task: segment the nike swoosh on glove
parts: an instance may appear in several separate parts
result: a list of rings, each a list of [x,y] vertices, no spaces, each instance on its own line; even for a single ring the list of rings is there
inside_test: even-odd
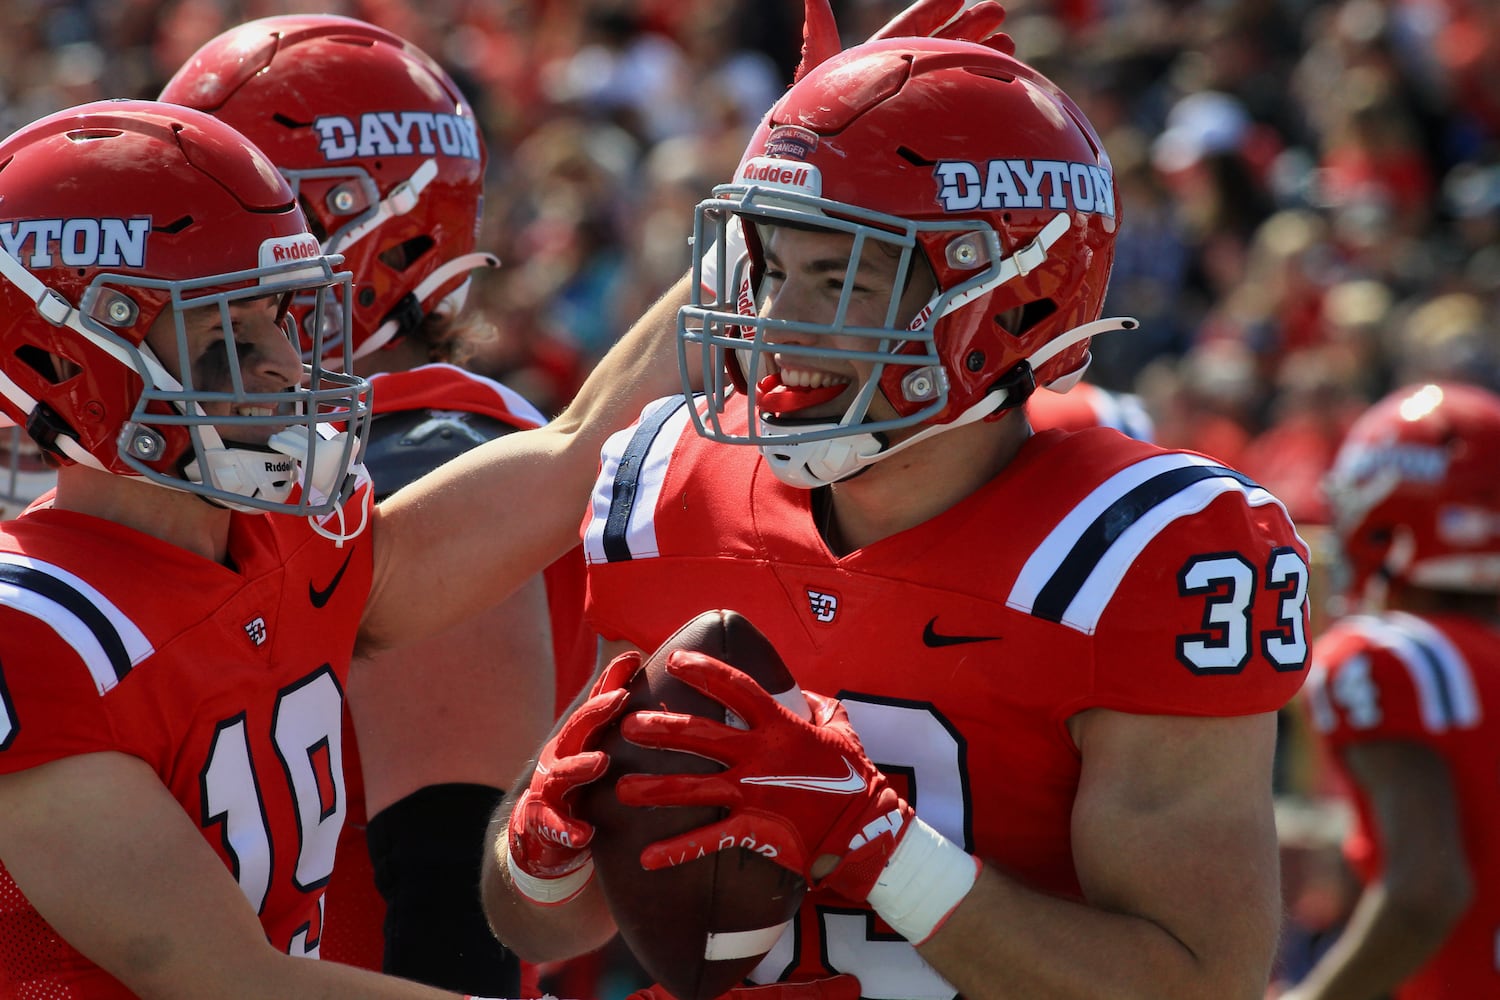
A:
[[[656,871],[730,846],[750,847],[801,876],[811,885],[832,890],[855,902],[864,902],[914,820],[914,812],[867,757],[840,701],[803,691],[813,715],[810,723],[783,706],[746,674],[706,654],[676,650],[667,660],[667,672],[723,705],[747,725],[744,729],[708,718],[663,712],[633,712],[621,721],[623,737],[641,746],[691,753],[724,764],[724,772],[702,775],[624,775],[615,786],[620,802],[634,806],[718,806],[730,810],[725,820],[649,845],[640,856],[644,868]]]
[[[543,746],[529,784],[510,813],[508,824],[508,862],[514,886],[529,899],[545,905],[558,905],[578,895],[591,879],[593,866],[589,846],[594,834],[593,827],[572,815],[570,800],[578,789],[602,777],[610,765],[606,754],[595,748],[605,729],[621,714],[629,694],[628,685],[643,664],[640,652],[632,650],[615,657],[597,679],[588,696]]]

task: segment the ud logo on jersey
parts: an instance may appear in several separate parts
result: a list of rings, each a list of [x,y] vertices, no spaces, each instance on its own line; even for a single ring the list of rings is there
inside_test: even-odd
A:
[[[0,223],[0,243],[7,253],[29,267],[50,267],[60,263],[67,267],[108,266],[145,267],[146,238],[151,228],[151,219],[143,217],[129,219],[101,218],[38,219]]]
[[[445,155],[476,160],[481,156],[476,123],[471,119],[451,114],[413,111],[409,112],[373,112],[361,114],[356,121],[344,116],[322,116],[312,123],[326,160],[335,161],[351,158],[402,155],[430,155],[439,151]]]
[[[840,603],[837,595],[808,589],[806,592],[809,600],[810,609],[815,619],[821,623],[827,624],[834,620]]]
[[[1040,159],[994,159],[981,163],[958,160],[940,161],[935,168],[934,175],[938,185],[937,201],[949,212],[1015,208],[1070,210],[1092,212],[1111,217],[1116,215],[1112,173],[1096,164]]]
[[[255,646],[260,646],[264,644],[268,636],[267,624],[263,617],[257,617],[244,625],[244,630]]]

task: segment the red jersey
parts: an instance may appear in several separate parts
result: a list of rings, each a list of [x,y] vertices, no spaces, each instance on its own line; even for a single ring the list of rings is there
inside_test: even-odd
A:
[[[583,531],[590,575],[586,616],[601,635],[653,650],[684,621],[711,607],[736,609],[766,633],[804,689],[841,697],[870,757],[895,781],[924,820],[956,843],[1044,891],[1082,898],[1070,850],[1070,820],[1081,764],[1066,727],[1069,717],[1093,706],[1146,714],[1231,715],[1276,711],[1301,684],[1306,657],[1306,549],[1277,500],[1243,476],[1200,455],[1167,451],[1104,429],[1037,433],[995,479],[931,520],[840,558],[829,551],[814,522],[813,493],[781,484],[753,448],[716,445],[694,434],[685,401],[679,397],[651,404],[636,427],[610,438]],[[810,892],[795,923],[751,976],[757,982],[852,973],[890,997],[953,997],[954,991],[914,951],[863,909]]]
[[[1400,1000],[1427,1000],[1500,996],[1497,944],[1500,938],[1500,720],[1485,709],[1500,704],[1500,631],[1466,616],[1390,613],[1352,616],[1332,624],[1316,642],[1305,701],[1313,726],[1328,743],[1335,768],[1342,768],[1342,748],[1364,742],[1396,740],[1423,745],[1443,757],[1459,800],[1462,837],[1477,896],[1439,951],[1394,994]],[[1374,879],[1383,868],[1381,841],[1368,799],[1345,771],[1357,818],[1344,849],[1361,880]]]
[[[322,900],[345,812],[340,725],[345,680],[372,579],[372,547],[367,536],[338,545],[315,532],[305,517],[232,514],[228,550],[233,569],[115,523],[72,512],[41,507],[0,526],[0,771],[12,773],[73,755],[112,751],[135,755],[153,768],[236,878],[274,946],[295,955],[318,955],[322,925]],[[0,996],[30,1000],[112,1000],[132,996],[121,984],[61,940],[0,867]],[[367,488],[349,506],[368,504]]]

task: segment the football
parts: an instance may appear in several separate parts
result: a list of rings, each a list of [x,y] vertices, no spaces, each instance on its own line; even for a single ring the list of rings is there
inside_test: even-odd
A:
[[[639,747],[623,739],[617,725],[607,732],[601,745],[612,761],[607,774],[582,790],[577,815],[597,828],[592,848],[597,878],[622,937],[645,971],[678,1000],[710,1000],[735,987],[772,947],[799,906],[806,888],[801,878],[767,858],[743,848],[728,848],[664,870],[646,871],[639,863],[641,850],[653,842],[721,820],[725,809],[704,807],[639,808],[620,804],[613,791],[618,776],[631,773],[707,773],[722,769],[718,763],[690,754]],[[723,706],[666,673],[667,655],[678,649],[705,652],[744,671],[774,695],[791,694],[805,712],[799,688],[768,639],[744,617],[730,610],[713,610],[693,618],[649,656],[633,680],[625,711],[657,710],[719,718],[726,715]]]

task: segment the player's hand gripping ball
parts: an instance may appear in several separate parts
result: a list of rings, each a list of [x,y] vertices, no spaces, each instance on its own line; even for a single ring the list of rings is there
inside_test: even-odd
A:
[[[639,747],[623,739],[616,724],[604,734],[599,745],[611,761],[607,774],[581,791],[576,814],[595,829],[592,848],[596,876],[621,935],[645,970],[679,1000],[708,1000],[726,993],[760,962],[799,907],[807,885],[786,868],[743,846],[717,851],[654,872],[643,869],[640,858],[647,845],[722,821],[728,810],[715,807],[636,807],[621,805],[614,791],[617,779],[624,774],[705,774],[723,770],[722,765],[697,755]],[[650,655],[632,681],[623,714],[644,710],[666,711],[727,720],[724,706],[666,673],[667,658],[675,649],[702,652],[732,664],[800,714],[809,715],[802,693],[772,645],[750,622],[735,612],[714,610],[692,619]]]

